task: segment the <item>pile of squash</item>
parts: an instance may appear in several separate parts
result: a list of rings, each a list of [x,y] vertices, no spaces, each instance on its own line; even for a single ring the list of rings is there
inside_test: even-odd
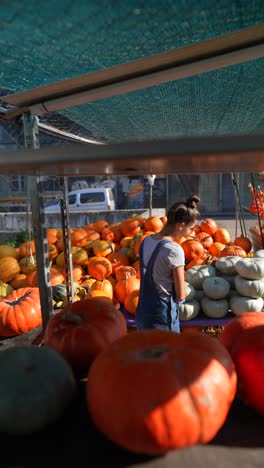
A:
[[[90,297],[106,296],[116,305],[122,305],[130,314],[135,314],[139,294],[140,276],[138,257],[140,244],[145,237],[153,233],[160,231],[167,220],[165,215],[161,218],[154,216],[146,218],[136,215],[117,223],[109,225],[107,221],[101,219],[92,224],[70,230],[73,271],[75,301]],[[11,336],[25,332],[40,324],[40,313],[39,300],[31,300],[29,290],[33,290],[32,294],[38,295],[38,280],[34,240],[29,240],[16,247],[0,244],[0,317],[4,308],[6,317],[10,316],[10,307],[19,305],[19,309],[30,309],[28,304],[33,302],[36,306],[36,310],[30,312],[30,318],[23,319],[23,311],[14,324],[8,319],[0,320],[0,336]],[[251,255],[251,241],[246,237],[240,236],[231,243],[230,234],[226,229],[219,227],[213,219],[206,218],[200,222],[188,238],[175,238],[174,241],[180,244],[184,250],[186,261],[186,283],[192,283],[189,278],[193,269],[201,266],[209,271],[209,277],[214,269],[215,262],[226,256],[246,257]],[[62,308],[67,302],[67,293],[65,279],[64,250],[62,229],[48,228],[47,233],[48,250],[50,261],[50,275],[53,294],[54,308]],[[187,304],[181,314],[190,318]],[[198,311],[198,305],[194,302],[194,311],[192,319]],[[219,291],[219,279],[214,291]]]

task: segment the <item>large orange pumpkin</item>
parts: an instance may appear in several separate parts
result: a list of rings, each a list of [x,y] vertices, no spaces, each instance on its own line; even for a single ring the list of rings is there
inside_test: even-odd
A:
[[[112,342],[125,335],[127,332],[126,322],[122,313],[114,306],[109,298],[105,297],[92,297],[75,302],[64,307],[64,309],[53,316],[49,321],[45,330],[44,339],[45,346],[49,346],[59,353],[72,367],[76,374],[81,375],[86,375],[89,368],[96,356],[109,346]]]
[[[214,256],[219,257],[221,253],[222,250],[225,249],[225,244],[223,244],[219,242],[213,242],[208,248],[209,253]]]
[[[139,289],[135,289],[127,295],[126,299],[125,297],[124,306],[126,311],[135,316],[139,298]]]
[[[88,264],[88,274],[97,280],[102,280],[106,278],[112,274],[112,263],[105,257],[93,257]]]
[[[200,227],[201,231],[205,232],[210,235],[213,236],[216,231],[218,227],[216,221],[210,218],[204,218],[200,223]]]
[[[126,254],[125,254],[121,252],[111,252],[106,258],[111,261],[112,267],[112,274],[114,275],[116,274],[116,270],[121,266],[128,266],[129,264],[129,260]]]
[[[65,278],[61,271],[54,267],[50,267],[50,282],[52,286],[54,286],[60,284],[64,282]],[[31,287],[37,287],[39,286],[39,282],[38,275],[37,271],[32,271],[27,277],[27,285]]]
[[[223,244],[228,244],[231,242],[231,238],[230,234],[228,230],[224,228],[218,228],[213,235],[213,238],[214,242],[219,242]]]
[[[234,243],[234,245],[241,247],[244,249],[246,253],[249,253],[251,251],[252,247],[252,243],[250,239],[246,236],[241,235],[241,236],[236,237],[233,243]]]
[[[105,296],[110,298],[112,301],[113,297],[113,287],[111,282],[107,279],[102,279],[104,280],[97,280],[91,284],[89,292],[95,291],[104,293]]]
[[[247,254],[243,248],[235,245],[231,245],[227,246],[223,249],[222,249],[220,253],[220,257],[229,256],[235,256],[246,257]]]
[[[214,242],[212,236],[209,235],[205,232],[202,231],[196,234],[196,238],[200,241],[205,249],[208,249],[213,243]]]
[[[153,216],[151,216],[147,218],[144,223],[144,230],[147,231],[160,232],[163,227],[163,223],[161,219],[159,217]]]
[[[93,223],[93,229],[99,233],[100,235],[101,233],[104,229],[109,228],[109,223],[105,220],[100,219],[94,222],[96,223]]]
[[[35,287],[33,288],[27,287],[25,288],[21,288],[14,290],[0,301],[0,336],[14,336],[22,334],[42,324],[41,308],[39,292],[39,288]]]
[[[205,444],[213,438],[225,421],[236,392],[236,375],[231,357],[223,345],[217,340],[199,332],[181,334],[160,330],[144,330],[131,333],[112,344],[93,361],[86,384],[86,395],[89,412],[96,427],[116,444],[132,452],[150,454],[162,454],[170,450],[183,448],[196,444]]]
[[[126,297],[133,291],[140,288],[140,280],[135,276],[125,275],[125,278],[117,281],[114,287],[114,294],[118,302],[122,304],[124,304]]]
[[[121,222],[120,227],[121,233],[122,231],[123,236],[128,237],[132,237],[136,234],[140,232],[141,230],[140,222],[135,218],[129,218]]]
[[[17,259],[11,256],[8,256],[0,258],[0,280],[4,282],[4,283],[9,282],[14,278],[20,273],[21,269],[20,265]]]
[[[86,230],[83,228],[77,228],[73,230],[71,234],[71,245],[73,246],[82,247],[86,244],[87,240],[87,230]]]
[[[234,318],[225,326],[223,331],[219,338],[221,342],[228,350],[234,362],[238,378],[238,392],[240,397],[249,405],[262,414],[264,414],[264,400],[263,396],[264,380],[264,313],[254,312],[246,312],[241,315]]]
[[[192,239],[188,239],[181,243],[181,247],[183,248],[185,255],[185,257],[186,261],[190,261],[194,259],[194,258],[201,257],[204,255],[204,248],[200,241]]]

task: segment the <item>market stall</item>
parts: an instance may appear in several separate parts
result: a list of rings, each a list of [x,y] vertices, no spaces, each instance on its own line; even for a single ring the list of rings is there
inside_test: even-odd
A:
[[[254,11],[235,2],[236,11],[230,12],[231,30],[226,25],[226,9],[216,12],[206,3],[204,13],[208,19],[219,18],[208,33],[199,33],[200,40],[193,44],[192,34],[187,40],[177,42],[169,32],[176,20],[179,28],[183,28],[187,10],[182,11],[178,3],[165,2],[170,9],[166,19],[156,20],[160,27],[161,41],[154,49],[149,46],[146,53],[130,55],[126,64],[119,60],[123,53],[122,47],[116,56],[113,48],[110,66],[102,66],[94,50],[95,61],[88,71],[82,68],[83,75],[77,76],[68,69],[60,76],[62,47],[57,48],[56,64],[44,85],[42,78],[37,71],[47,68],[47,61],[39,63],[34,73],[26,66],[27,79],[34,75],[31,89],[26,89],[19,79],[14,93],[8,91],[1,101],[1,117],[7,122],[22,116],[26,149],[15,151],[0,151],[0,174],[23,174],[28,177],[30,206],[40,295],[41,328],[33,327],[33,332],[2,341],[1,350],[24,345],[43,349],[42,336],[54,314],[52,296],[50,263],[44,209],[43,178],[55,175],[61,177],[62,198],[61,207],[63,250],[65,265],[66,304],[76,304],[73,283],[73,271],[68,202],[67,176],[95,175],[118,176],[217,173],[231,173],[236,183],[236,174],[264,172],[263,119],[256,120],[256,114],[263,112],[262,93],[264,38],[262,5],[256,2]],[[178,463],[181,467],[204,466],[212,462],[216,466],[246,464],[254,467],[261,466],[263,455],[263,417],[236,398],[225,422],[210,443],[173,451],[161,457],[140,456],[120,448],[97,431],[88,414],[84,397],[84,382],[78,380],[77,392],[71,404],[55,424],[33,434],[21,436],[1,434],[3,445],[2,464],[17,467],[43,466],[52,462],[66,466],[83,466],[83,459],[95,457],[94,466],[172,466]],[[42,116],[53,112],[61,112],[87,127],[92,121],[94,130],[101,131],[108,140],[106,144],[95,145],[91,143],[63,147],[39,148],[38,129]],[[147,24],[151,13],[142,6],[131,11],[127,1],[125,14],[117,17],[126,34],[126,17],[132,30],[142,31],[142,24]],[[78,32],[87,28],[80,28],[80,17],[73,6],[74,25],[69,26],[72,19],[66,11],[66,27],[74,30],[79,39],[71,42],[71,60],[63,61],[77,66],[75,43],[83,44]],[[21,16],[10,3],[4,7],[16,34],[19,30]],[[202,316],[191,322],[192,326],[225,325],[230,317],[209,321]],[[106,8],[103,14],[111,32],[116,22],[116,13]],[[105,40],[97,42],[97,49],[106,58],[103,45],[111,43],[105,35]],[[93,15],[98,21],[102,14],[100,7],[94,6]],[[33,56],[32,37],[28,35],[28,56]],[[35,12],[25,23],[29,27],[36,24]],[[123,310],[128,325],[134,326],[133,319]],[[159,37],[154,23],[151,29],[151,37]],[[91,6],[89,1],[88,9],[84,8],[83,15],[91,14]],[[238,209],[243,228],[242,213],[238,197]],[[157,12],[156,2],[152,2],[151,11]],[[133,20],[142,14],[142,23]],[[62,20],[61,29],[61,37],[65,27]],[[214,111],[208,112],[208,95],[210,107]],[[251,112],[244,114],[252,103]],[[219,79],[223,87],[215,86]],[[6,36],[6,43],[12,39]],[[9,83],[5,78],[4,87]]]

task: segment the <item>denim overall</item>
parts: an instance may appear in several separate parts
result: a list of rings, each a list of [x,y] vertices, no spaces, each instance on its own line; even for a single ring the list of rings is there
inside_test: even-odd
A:
[[[138,329],[156,329],[171,330],[180,333],[180,330],[178,314],[178,305],[176,302],[174,297],[172,297],[167,300],[161,298],[159,293],[153,284],[152,273],[153,266],[160,248],[165,244],[172,241],[167,240],[163,240],[158,243],[151,256],[146,267],[143,263],[143,241],[140,247],[139,253],[140,267],[140,280],[141,278],[139,299],[136,314],[136,324]],[[143,271],[145,266],[146,270],[144,275]]]

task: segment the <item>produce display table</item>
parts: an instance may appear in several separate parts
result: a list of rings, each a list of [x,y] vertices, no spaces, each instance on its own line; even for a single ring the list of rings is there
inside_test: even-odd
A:
[[[201,328],[209,326],[221,326],[226,324],[235,316],[233,313],[229,312],[228,313],[225,317],[218,319],[217,319],[210,318],[201,313],[194,319],[187,321],[180,320],[180,327],[182,328],[195,327],[199,327]],[[135,318],[134,316],[126,311],[122,305],[121,306],[120,310],[121,310],[126,320],[128,328],[134,328],[136,327]]]
[[[215,468],[250,468],[258,468],[263,467],[264,453],[264,418],[247,407],[239,401],[235,400],[225,423],[210,444],[203,446],[199,445],[187,449],[172,451],[163,456],[155,457],[134,454],[118,447],[101,434],[94,426],[89,417],[85,401],[85,383],[81,383],[75,399],[59,421],[38,433],[26,436],[10,436],[6,434],[1,434],[1,468],[34,468],[61,467],[65,468],[90,467],[123,467],[168,468],[172,467],[189,468],[203,468],[211,466]]]
[[[134,454],[115,445],[96,429],[90,418],[86,405],[85,394],[85,381],[79,382],[75,398],[59,420],[41,431],[31,435],[17,436],[1,433],[1,449],[0,468],[44,468],[51,467],[62,468],[107,467],[168,468],[172,467],[189,468],[203,468],[211,466],[215,468],[262,468],[264,464],[264,418],[239,400],[235,399],[224,424],[211,442],[206,445],[198,445],[186,449],[172,451],[163,456],[155,457]],[[41,337],[41,327],[37,327],[29,332],[13,338],[6,339],[1,342],[0,351],[12,346],[25,346],[38,345]]]

